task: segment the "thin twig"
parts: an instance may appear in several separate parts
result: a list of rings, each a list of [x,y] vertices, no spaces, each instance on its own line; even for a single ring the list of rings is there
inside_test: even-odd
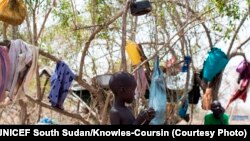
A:
[[[172,41],[182,30],[183,29],[185,28],[190,24],[197,20],[197,18],[198,18],[204,15],[214,9],[215,8],[211,9],[203,13],[197,17],[196,17],[191,20],[189,20],[191,21],[187,23],[182,27],[181,27],[179,31],[170,38],[165,44],[166,45],[164,45],[157,50],[156,51],[153,55],[146,60],[144,61],[133,70],[132,73],[133,73],[137,70],[147,62],[154,58],[159,52],[161,49],[162,49]],[[195,27],[197,24],[195,24],[195,25],[189,28],[189,29]],[[204,22],[204,21],[200,22],[198,24],[200,24]]]
[[[249,13],[246,13],[238,26],[234,34],[230,43],[228,51],[227,50],[227,54],[228,56],[232,48],[237,35],[240,29],[247,18]]]

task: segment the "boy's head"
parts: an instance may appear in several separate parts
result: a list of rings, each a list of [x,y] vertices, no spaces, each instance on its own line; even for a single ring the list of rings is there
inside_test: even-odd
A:
[[[217,100],[213,101],[213,103],[211,105],[211,110],[216,118],[220,118],[220,115],[224,113],[225,111],[223,107],[222,107],[220,102]]]
[[[134,94],[136,87],[136,81],[133,75],[130,74],[126,72],[116,72],[118,73],[114,73],[110,79],[109,84],[109,86],[111,90],[115,95],[116,98],[119,98],[125,102],[130,103],[132,102],[134,98]]]

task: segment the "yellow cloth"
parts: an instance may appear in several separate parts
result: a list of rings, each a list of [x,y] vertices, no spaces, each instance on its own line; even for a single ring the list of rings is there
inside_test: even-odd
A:
[[[137,65],[141,63],[141,56],[139,51],[139,47],[138,46],[135,42],[128,40],[126,43],[126,50],[128,55],[132,62],[132,65]]]
[[[6,23],[16,26],[16,25],[20,25],[24,20],[26,16],[26,6],[23,0],[0,0],[0,20]]]

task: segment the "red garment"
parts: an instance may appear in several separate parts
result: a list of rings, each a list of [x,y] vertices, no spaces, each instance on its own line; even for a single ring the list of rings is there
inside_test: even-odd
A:
[[[242,99],[245,103],[247,96],[247,89],[249,85],[249,80],[247,79],[242,79],[240,82],[240,90],[239,88],[231,98],[229,101],[228,106],[227,104],[227,109],[229,105],[238,98]]]

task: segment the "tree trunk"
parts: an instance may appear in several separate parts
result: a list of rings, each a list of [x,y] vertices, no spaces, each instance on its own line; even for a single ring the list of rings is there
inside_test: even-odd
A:
[[[18,27],[16,26],[12,26],[12,39],[14,40],[18,38],[18,33],[17,35],[18,31]]]
[[[3,40],[7,40],[7,32],[8,24],[4,23],[3,24]]]

